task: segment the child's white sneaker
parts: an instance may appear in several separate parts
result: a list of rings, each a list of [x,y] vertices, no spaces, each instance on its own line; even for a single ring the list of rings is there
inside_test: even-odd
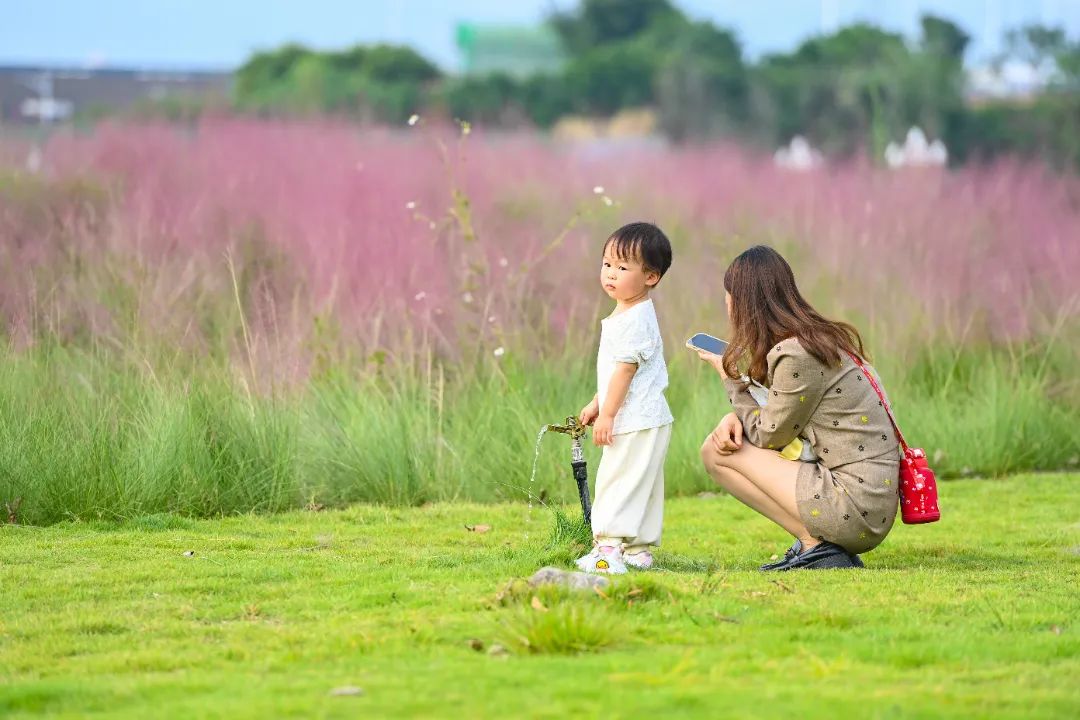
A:
[[[647,570],[652,568],[654,563],[654,559],[652,554],[648,549],[633,553],[623,553],[623,562],[629,567],[641,570]]]
[[[576,560],[576,566],[586,573],[611,574],[625,574],[627,570],[620,547],[604,545],[596,547],[588,554]]]

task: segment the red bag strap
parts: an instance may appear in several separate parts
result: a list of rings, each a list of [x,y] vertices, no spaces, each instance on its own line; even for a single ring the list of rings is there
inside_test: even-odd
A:
[[[857,366],[861,369],[880,399],[898,436],[900,444],[907,456],[909,449],[901,430],[896,422],[889,404],[876,380],[866,367],[862,360],[854,354],[848,353]]]

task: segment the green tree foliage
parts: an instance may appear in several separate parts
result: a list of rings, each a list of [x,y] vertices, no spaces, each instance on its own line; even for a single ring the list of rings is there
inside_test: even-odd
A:
[[[550,22],[562,39],[565,47],[572,56],[578,57],[587,54],[597,47],[634,40],[665,24],[675,22],[685,22],[684,15],[668,0],[583,0],[580,6],[572,11],[552,14]]]
[[[963,30],[950,21],[926,14],[921,20],[922,34],[919,44],[895,70],[898,82],[897,104],[886,124],[890,138],[900,138],[907,127],[918,126],[924,129],[930,136],[943,139],[947,147],[953,148],[962,141],[962,134],[966,132],[967,114],[964,98],[965,81],[963,59],[970,38]],[[874,145],[875,157],[880,158],[884,146],[879,141]]]
[[[1050,93],[1030,104],[995,102],[974,109],[968,122],[964,145],[958,148],[962,153],[961,159],[987,160],[1006,155],[1015,155],[1043,161],[1058,169],[1080,171],[1080,97],[1076,94]]]
[[[543,128],[550,127],[561,117],[575,111],[571,90],[564,75],[534,75],[520,81],[505,74],[496,73],[484,76],[451,79],[445,83],[439,96],[442,104],[452,117],[477,122],[510,126],[531,124]]]
[[[1044,161],[1060,169],[1080,170],[1080,42],[1070,42],[1062,29],[1031,25],[1010,32],[1006,35],[1005,50],[997,62],[1018,61],[1051,71],[1050,86],[1037,96],[1024,103],[993,101],[971,109],[967,129],[956,147],[962,159],[988,159],[1007,154],[1015,154]]]
[[[923,18],[923,36],[917,48],[909,48],[901,36],[866,24],[851,25],[830,35],[809,39],[791,53],[767,56],[755,70],[755,125],[770,143],[784,142],[795,134],[802,134],[830,153],[844,155],[866,150],[878,158],[890,138],[899,138],[910,125],[921,125],[933,135],[940,136],[951,121],[950,113],[962,106],[962,57],[967,38],[961,30],[948,21],[928,16]]]
[[[1029,25],[1024,27],[1008,31],[1005,37],[1006,50],[998,60],[999,62],[1010,59],[1014,59],[1038,66],[1049,60],[1056,60],[1059,56],[1068,52],[1070,48],[1063,29],[1059,28],[1049,28],[1037,25]]]
[[[514,79],[505,74],[498,73],[485,76],[459,78],[448,82],[442,91],[442,100],[453,117],[471,121],[495,124],[507,124],[507,115],[521,106],[522,88]]]
[[[542,127],[549,127],[562,116],[571,112],[573,108],[573,99],[570,90],[562,75],[533,75],[522,84],[520,97],[525,112],[533,122]]]
[[[661,126],[666,135],[676,140],[703,137],[742,128],[748,118],[749,83],[738,40],[733,34],[706,22],[686,25],[671,42],[654,78],[655,91]]]
[[[572,60],[564,76],[576,111],[587,114],[610,115],[624,108],[646,106],[653,102],[653,77],[657,64],[657,58],[652,48],[647,43],[621,42],[599,46]]]
[[[373,82],[384,84],[407,83],[421,84],[438,79],[440,74],[437,68],[429,61],[410,48],[385,45],[377,45],[363,51],[362,58],[356,67]]]
[[[607,117],[627,108],[652,107],[657,111],[662,131],[676,142],[730,133],[773,147],[800,133],[833,157],[864,153],[880,161],[887,142],[900,139],[913,124],[946,143],[953,161],[1017,153],[1046,159],[1061,167],[1080,167],[1080,42],[1071,42],[1061,29],[1031,26],[1009,32],[1003,58],[1055,69],[1049,90],[1023,104],[1003,100],[972,106],[965,101],[964,58],[970,39],[963,29],[947,19],[931,15],[921,17],[921,35],[915,43],[869,24],[856,24],[807,40],[790,52],[768,55],[754,65],[746,64],[737,36],[722,28],[686,17],[672,0],[582,0],[575,8],[551,14],[549,21],[564,45],[567,61],[562,70],[519,79],[506,74],[441,78],[437,67],[411,49],[386,45],[353,47],[339,52],[316,52],[296,44],[256,54],[236,73],[235,98],[239,108],[262,113],[341,113],[367,121],[400,122],[422,107],[436,106],[451,117],[503,126],[534,125],[547,128],[569,112]]]
[[[925,51],[961,63],[970,40],[970,36],[954,23],[943,18],[925,14],[921,19],[922,37],[922,46]]]
[[[257,53],[236,72],[235,101],[241,109],[265,113],[309,114],[320,113],[348,113],[365,119],[392,122],[400,122],[424,102],[426,89],[441,76],[436,66],[411,49],[387,45],[358,46],[339,52],[316,52],[299,45],[287,45],[277,50]]]
[[[571,104],[576,112],[609,115],[622,109],[649,105],[657,107],[664,132],[676,139],[704,136],[745,120],[748,94],[747,73],[736,36],[707,22],[692,22],[667,0],[585,0],[575,11],[553,14],[551,21],[571,58],[564,75]]]
[[[519,82],[498,75],[452,82],[446,94],[448,109],[458,118],[484,120],[498,115],[491,106],[501,96],[522,112],[509,114],[511,118],[526,117],[540,126],[547,126],[568,112],[607,116],[623,109],[680,102],[689,94],[700,99],[698,117],[712,119],[716,113],[716,101],[738,99],[745,88],[745,71],[735,37],[706,23],[691,23],[667,0],[585,0],[576,10],[555,14],[549,19],[566,48],[568,61],[561,73],[536,76]],[[689,85],[687,92],[660,94],[665,90],[662,75]],[[680,137],[687,134],[685,128],[676,129]],[[709,126],[700,122],[694,129],[699,130]]]

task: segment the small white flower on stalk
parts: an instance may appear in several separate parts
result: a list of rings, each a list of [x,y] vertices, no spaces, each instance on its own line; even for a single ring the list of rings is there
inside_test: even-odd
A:
[[[426,292],[422,291],[417,293],[414,297],[415,302],[416,301],[421,301],[425,299],[426,297]]]
[[[505,353],[505,349],[501,346],[494,349],[493,353],[496,358],[501,358]]]
[[[463,301],[468,304],[473,302],[473,295],[469,292],[465,292],[462,296]]]
[[[602,198],[603,203],[607,206],[610,207],[614,204],[614,202],[609,196],[605,195]]]
[[[410,201],[406,203],[406,208],[411,210],[416,208],[416,201]]]
[[[436,229],[436,224],[434,221],[430,221],[429,224],[429,228],[433,230]]]
[[[488,317],[488,322],[492,324],[494,324],[496,321],[496,317],[493,315]]]
[[[599,185],[593,187],[593,193],[599,195],[604,193],[604,187]]]
[[[412,114],[408,120],[408,126],[415,126],[420,119],[420,116],[417,114]]]
[[[504,268],[508,266],[509,263],[507,258],[503,257],[501,258],[500,258],[498,262],[499,266]]]

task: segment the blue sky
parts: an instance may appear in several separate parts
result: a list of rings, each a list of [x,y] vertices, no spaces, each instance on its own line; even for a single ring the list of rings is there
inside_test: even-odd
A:
[[[0,64],[22,63],[228,69],[242,62],[254,50],[297,40],[318,48],[342,47],[358,42],[382,41],[409,44],[448,69],[455,70],[459,62],[452,37],[457,21],[496,24],[527,24],[539,22],[550,7],[574,6],[575,0],[0,0]],[[1033,21],[1064,25],[1072,38],[1080,37],[1080,0],[715,0],[678,0],[677,4],[690,15],[735,29],[750,55],[789,49],[806,37],[861,18],[906,34],[916,34],[918,14],[927,10],[959,22],[975,38],[967,61],[982,60],[997,50],[1002,30]]]

